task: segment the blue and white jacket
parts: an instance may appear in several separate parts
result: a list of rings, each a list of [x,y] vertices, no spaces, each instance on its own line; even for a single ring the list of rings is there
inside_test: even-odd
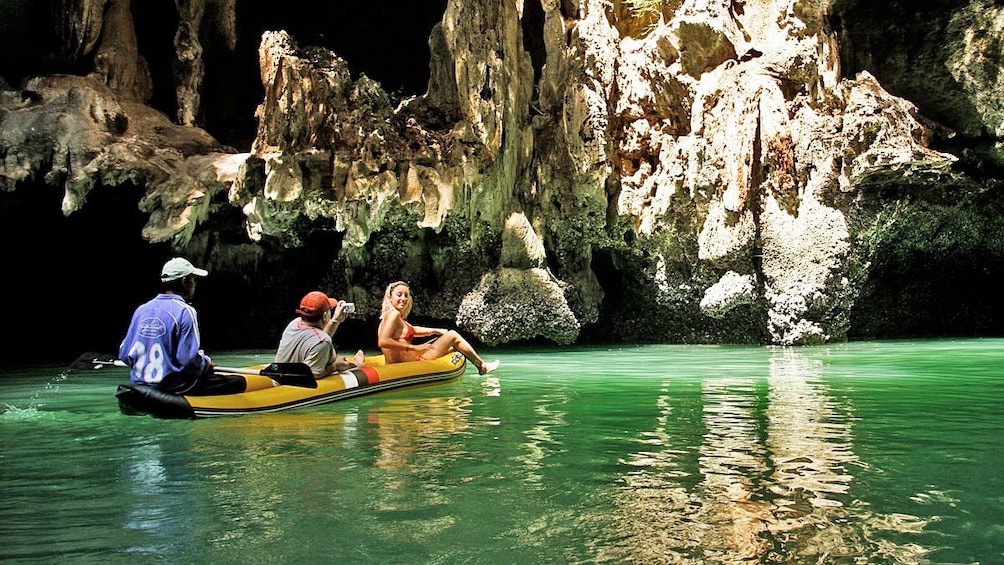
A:
[[[156,386],[166,378],[181,373],[186,374],[184,380],[193,385],[198,377],[211,371],[211,360],[200,348],[200,335],[196,309],[177,294],[161,293],[135,310],[128,331],[120,347],[118,358],[131,367],[131,379],[133,383]]]

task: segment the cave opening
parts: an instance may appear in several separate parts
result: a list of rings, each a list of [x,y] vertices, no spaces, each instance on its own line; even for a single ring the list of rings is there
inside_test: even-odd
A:
[[[5,282],[7,299],[0,303],[0,317],[19,327],[5,337],[6,354],[0,362],[12,364],[72,359],[87,350],[115,354],[134,307],[154,296],[163,259],[171,252],[163,244],[150,244],[140,236],[148,217],[137,208],[144,191],[135,185],[113,187],[99,186],[89,192],[87,206],[66,217],[61,212],[62,188],[27,183],[13,192],[0,192],[0,238],[7,267]]]
[[[402,0],[389,0],[378,3],[337,3],[320,0],[287,0],[279,11],[272,5],[254,2],[238,2],[236,6],[236,43],[232,51],[220,40],[206,42],[207,33],[203,30],[205,73],[198,124],[219,140],[240,150],[248,150],[255,136],[257,124],[253,113],[264,96],[258,63],[258,49],[263,32],[285,30],[300,47],[315,46],[325,47],[347,61],[354,77],[363,74],[380,83],[392,99],[426,93],[430,74],[430,54],[428,42],[433,27],[441,20],[446,8],[446,0],[415,3]],[[177,112],[172,73],[175,57],[173,40],[178,20],[173,5],[154,2],[133,2],[132,9],[141,54],[146,58],[153,77],[154,93],[150,104],[175,120]]]
[[[543,68],[546,61],[546,47],[544,36],[545,13],[539,0],[525,0],[523,4],[522,28],[523,46],[530,56],[534,74],[535,98],[537,95],[537,91]]]

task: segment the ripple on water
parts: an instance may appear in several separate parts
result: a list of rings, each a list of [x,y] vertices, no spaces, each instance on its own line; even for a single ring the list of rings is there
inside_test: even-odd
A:
[[[0,421],[13,422],[38,420],[39,418],[43,418],[51,416],[41,411],[36,407],[30,407],[24,408],[8,405],[4,405],[4,409],[0,414]]]

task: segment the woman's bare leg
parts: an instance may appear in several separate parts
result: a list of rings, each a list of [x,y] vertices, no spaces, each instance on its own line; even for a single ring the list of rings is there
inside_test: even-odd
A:
[[[451,330],[441,336],[434,343],[432,354],[436,357],[444,355],[451,347],[461,353],[475,364],[480,374],[485,374],[494,370],[500,365],[499,361],[485,362],[468,342],[455,330]]]

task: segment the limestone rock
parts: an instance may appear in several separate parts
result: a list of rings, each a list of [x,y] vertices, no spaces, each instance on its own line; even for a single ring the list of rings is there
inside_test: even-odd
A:
[[[477,287],[465,296],[457,315],[458,324],[479,336],[481,340],[490,345],[537,338],[544,338],[559,344],[572,344],[578,335],[579,325],[565,298],[560,284],[543,269],[518,269],[504,268],[497,271],[485,274]]]
[[[234,154],[200,129],[173,125],[166,117],[143,105],[121,101],[107,86],[90,78],[65,75],[34,78],[26,84],[19,98],[4,95],[0,109],[0,188],[14,190],[18,182],[41,177],[49,184],[63,188],[62,210],[67,216],[85,205],[88,193],[98,184],[114,186],[130,183],[145,187],[146,195],[139,206],[152,214],[142,234],[151,242],[170,241],[183,246],[189,241],[198,223],[206,218],[213,195],[226,189],[234,177],[219,170],[235,171]]]
[[[429,91],[394,104],[384,88],[325,47],[302,45],[282,30],[267,31],[257,49],[263,98],[258,106],[256,137],[242,152],[224,146],[198,126],[206,81],[203,58],[210,47],[234,48],[240,23],[234,0],[178,2],[171,64],[177,124],[148,106],[154,82],[140,54],[128,0],[60,1],[52,60],[83,67],[81,75],[39,74],[0,93],[0,187],[9,192],[32,182],[64,188],[63,213],[80,210],[93,186],[141,186],[140,207],[150,215],[143,236],[182,249],[203,246],[210,235],[199,230],[237,230],[230,218],[244,216],[243,234],[223,233],[238,256],[279,262],[286,251],[307,249],[330,262],[316,267],[328,283],[349,289],[364,316],[377,316],[377,297],[388,280],[409,278],[427,317],[453,321],[487,343],[542,339],[571,344],[585,333],[603,339],[674,341],[767,341],[780,344],[820,343],[848,337],[863,288],[873,295],[883,284],[877,245],[903,201],[970,206],[997,205],[1003,131],[1000,98],[1000,7],[990,0],[961,0],[916,8],[929,17],[886,30],[891,47],[861,19],[902,16],[898,4],[873,9],[856,0],[765,3],[681,0],[640,13],[624,2],[543,0],[537,4],[451,0],[430,37]],[[1003,263],[990,226],[953,234],[961,243],[984,242],[991,266]]]
[[[520,213],[513,213],[506,222],[502,236],[502,254],[500,262],[502,267],[529,269],[537,268],[541,269],[546,268],[546,251],[542,241],[524,214]]]
[[[758,299],[759,295],[756,289],[756,280],[750,275],[744,276],[729,270],[717,283],[706,289],[700,303],[701,311],[706,315],[717,318],[739,305],[752,304]]]

